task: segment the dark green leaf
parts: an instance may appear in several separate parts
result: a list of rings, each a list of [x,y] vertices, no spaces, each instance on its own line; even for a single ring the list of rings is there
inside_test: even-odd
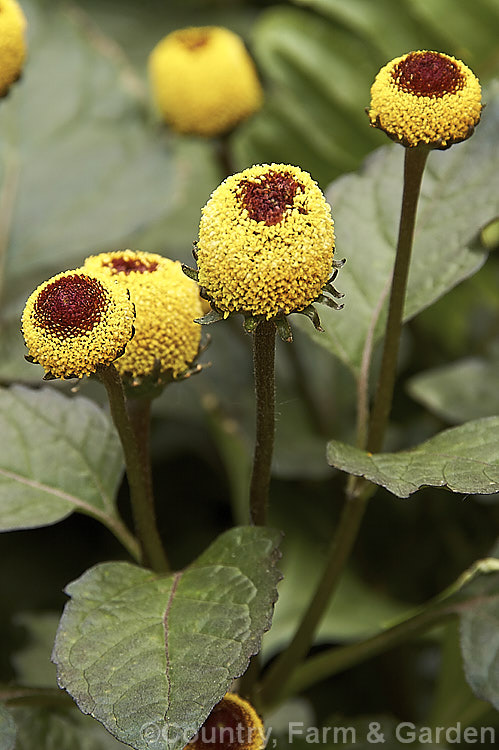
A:
[[[473,588],[474,600],[461,610],[461,643],[466,677],[476,696],[491,703],[499,710],[499,573],[486,576],[482,576],[472,583]]]
[[[0,750],[13,750],[16,743],[16,726],[13,718],[10,712],[0,703]]]
[[[458,283],[479,269],[486,257],[485,251],[475,243],[480,229],[499,213],[499,150],[497,146],[497,130],[499,126],[499,84],[495,84],[487,97],[488,105],[476,133],[465,143],[454,146],[448,151],[431,153],[423,181],[405,309],[405,320],[409,319],[443,295]],[[403,147],[394,145],[375,152],[361,174],[342,177],[333,184],[327,193],[335,220],[338,254],[347,257],[347,263],[338,276],[337,285],[345,294],[345,309],[338,313],[325,308],[320,312],[325,334],[319,335],[303,326],[321,344],[327,347],[343,360],[354,372],[358,373],[367,336],[373,328],[375,341],[382,333],[385,317],[386,302],[393,264],[402,189]]]
[[[412,378],[408,384],[408,390],[411,396],[442,418],[452,423],[460,423],[470,420],[499,414],[499,390],[498,386],[499,362],[475,358],[468,358],[443,367],[425,372]]]
[[[92,516],[111,529],[133,553],[136,544],[118,516],[115,506],[115,495],[122,475],[123,465],[121,446],[112,423],[102,410],[89,400],[80,396],[69,398],[50,388],[32,390],[19,385],[8,389],[0,389],[0,433],[2,437],[2,450],[0,458],[0,531],[37,527],[54,523],[77,511]]]
[[[243,673],[251,656],[259,650],[262,633],[269,628],[279,575],[275,568],[279,534],[255,527],[239,527],[223,534],[193,565],[174,575],[159,577],[150,571],[124,563],[108,563],[96,566],[66,588],[71,600],[65,607],[52,656],[58,667],[58,682],[72,694],[82,712],[91,714],[105,725],[114,736],[138,749],[147,749],[147,738],[153,730],[162,736],[157,747],[181,750],[201,725],[211,709],[223,696],[234,678]]]
[[[387,453],[371,454],[336,441],[328,443],[328,461],[330,465],[352,474],[364,477],[374,483],[384,487],[399,497],[407,497],[423,486],[445,487],[453,492],[462,493],[492,494],[499,491],[499,417],[490,417],[447,430],[412,449],[391,454]]]
[[[60,616],[54,612],[22,613],[16,616],[15,621],[16,625],[21,625],[27,632],[28,641],[26,645],[12,656],[12,663],[16,673],[16,684],[32,687],[53,688],[57,686],[55,666],[50,662],[50,656]]]
[[[15,719],[18,729],[18,735],[15,750],[120,750],[124,750],[125,746],[116,740],[95,721],[75,710],[64,712],[52,712],[46,708],[14,707],[10,709]]]

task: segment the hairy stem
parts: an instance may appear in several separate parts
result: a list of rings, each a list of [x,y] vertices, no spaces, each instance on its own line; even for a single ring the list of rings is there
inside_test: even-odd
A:
[[[275,428],[275,325],[272,321],[263,320],[258,324],[253,335],[254,369],[256,401],[256,434],[252,473],[250,485],[250,517],[253,524],[262,526],[266,524]]]
[[[145,448],[140,446],[128,413],[121,379],[114,365],[98,368],[98,374],[106,389],[109,401],[112,417],[120,438],[124,452],[125,462],[130,491],[130,496],[136,532],[142,548],[142,563],[149,566],[158,573],[164,573],[169,571],[169,566],[157,528],[150,478],[149,457],[145,455]]]
[[[423,172],[429,152],[427,147],[405,148],[404,185],[396,257],[392,280],[388,313],[381,365],[377,383],[377,388],[371,415],[366,449],[373,453],[381,450],[391,408],[396,374],[400,338],[402,327],[404,306],[417,209]]]

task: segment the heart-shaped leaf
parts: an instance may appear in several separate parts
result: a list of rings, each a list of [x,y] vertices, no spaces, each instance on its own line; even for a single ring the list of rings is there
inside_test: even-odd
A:
[[[399,497],[407,497],[423,486],[445,487],[453,492],[476,494],[492,494],[499,491],[499,417],[489,417],[444,431],[413,449],[391,454],[387,453],[371,454],[336,441],[328,443],[328,462],[332,466],[357,476],[362,476],[374,483],[384,487]]]
[[[212,707],[220,701],[234,679],[245,671],[250,657],[258,651],[262,634],[270,625],[279,574],[276,569],[278,533],[255,527],[238,527],[225,533],[193,564],[179,573],[161,577],[147,570],[125,563],[98,564],[66,588],[71,600],[64,609],[52,657],[57,664],[59,684],[70,692],[83,712],[89,713],[103,723],[114,736],[138,750],[146,750],[153,734],[157,741],[155,747],[181,750],[202,724]]]
[[[92,516],[108,527],[127,547],[132,554],[137,554],[137,544],[120,519],[115,508],[115,496],[123,471],[122,451],[114,426],[102,410],[89,400],[79,396],[69,398],[48,387],[34,391],[20,385],[7,389],[0,389],[0,433],[2,437],[2,451],[0,457],[0,531],[37,527],[57,522],[75,511]]]

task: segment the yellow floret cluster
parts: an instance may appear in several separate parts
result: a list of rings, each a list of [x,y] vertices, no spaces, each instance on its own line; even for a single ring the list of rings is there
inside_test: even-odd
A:
[[[411,148],[423,144],[438,148],[445,148],[470,136],[480,119],[481,111],[481,89],[478,79],[465,64],[451,56],[440,53],[421,50],[394,59],[380,70],[371,89],[371,102],[368,114],[372,126],[382,129],[393,139]],[[420,71],[418,64],[422,57],[431,63],[432,57],[437,71],[439,65],[447,65],[454,74],[448,82],[449,90],[442,89],[432,93],[426,93],[418,88],[418,78]],[[410,72],[405,74],[407,83],[403,86],[398,72],[406,63],[415,67],[411,78]],[[431,81],[424,81],[431,91]]]
[[[134,309],[127,290],[115,282],[97,278],[78,269],[56,275],[39,286],[28,299],[22,317],[22,330],[31,360],[44,368],[47,375],[59,378],[81,377],[94,373],[99,365],[108,365],[120,357],[133,335]]]
[[[263,96],[261,86],[253,63],[240,37],[227,29],[219,27],[191,27],[173,32],[160,41],[152,51],[149,60],[149,74],[153,98],[158,109],[167,123],[179,133],[196,134],[209,137],[227,132],[261,107]]]
[[[25,32],[26,20],[22,10],[16,0],[0,0],[0,96],[4,96],[8,91],[10,87],[19,77],[21,73],[26,54]]]
[[[215,308],[226,315],[237,312],[264,316],[268,319],[304,309],[316,299],[331,275],[335,241],[334,228],[330,207],[320,189],[307,172],[291,165],[272,164],[254,166],[228,178],[215,190],[202,212],[199,235],[198,252],[199,285],[204,287]]]
[[[180,263],[157,254],[126,250],[91,256],[85,260],[84,270],[111,281],[116,280],[123,289],[128,289],[136,310],[135,335],[127,347],[124,355],[115,364],[121,375],[128,375],[134,378],[143,378],[155,373],[159,374],[169,372],[175,377],[181,375],[190,365],[198,354],[201,335],[201,326],[193,321],[203,315],[197,285],[183,274]]]
[[[224,697],[213,709],[194,739],[186,746],[185,750],[211,750],[227,746],[241,750],[262,750],[265,744],[264,728],[260,718],[251,704],[235,693],[227,693]],[[227,737],[234,737],[235,739],[229,742]]]

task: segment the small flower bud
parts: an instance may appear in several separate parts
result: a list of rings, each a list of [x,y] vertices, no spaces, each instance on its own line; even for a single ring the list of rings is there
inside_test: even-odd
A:
[[[372,126],[384,130],[390,138],[408,147],[414,147],[424,144],[432,148],[444,149],[469,137],[480,120],[481,110],[481,88],[478,80],[470,69],[460,61],[448,55],[431,51],[416,51],[394,59],[381,69],[377,75],[371,89],[371,104],[368,113]]]
[[[240,37],[227,29],[219,27],[193,27],[175,31],[161,40],[152,51],[149,60],[149,74],[154,101],[163,118],[176,132],[210,137],[226,133],[261,107],[263,94],[254,65]]]
[[[26,54],[25,32],[26,24],[26,19],[21,8],[16,0],[0,0],[0,96],[5,96],[13,83],[20,77]]]

